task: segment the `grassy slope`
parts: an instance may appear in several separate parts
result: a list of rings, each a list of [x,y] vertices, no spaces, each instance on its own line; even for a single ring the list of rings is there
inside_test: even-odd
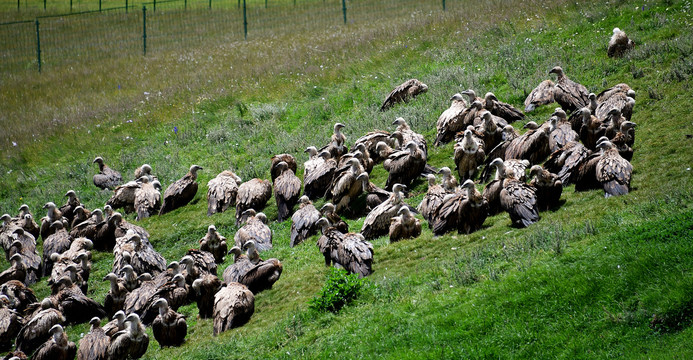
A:
[[[190,318],[189,342],[181,348],[161,350],[152,342],[148,357],[226,358],[231,352],[245,358],[305,355],[320,357],[419,357],[690,357],[691,322],[691,216],[690,139],[690,120],[685,105],[690,96],[691,35],[678,26],[686,22],[685,4],[653,4],[643,11],[627,3],[608,11],[602,4],[583,10],[570,7],[560,12],[546,13],[527,24],[511,22],[488,30],[466,30],[460,23],[446,22],[403,33],[381,53],[369,53],[369,57],[304,81],[286,77],[269,93],[226,97],[193,105],[194,114],[162,109],[177,116],[172,121],[147,123],[147,115],[125,114],[121,119],[135,118],[134,123],[108,123],[88,130],[103,133],[101,140],[112,163],[130,171],[145,158],[166,183],[180,176],[193,161],[210,169],[200,176],[202,184],[231,163],[245,177],[266,175],[269,156],[287,151],[298,155],[305,145],[324,143],[335,120],[348,124],[347,138],[352,140],[371,128],[387,128],[393,117],[401,115],[431,140],[433,124],[452,93],[471,87],[482,93],[491,89],[503,100],[520,105],[526,92],[546,77],[546,70],[560,63],[569,75],[595,92],[619,82],[627,82],[639,93],[633,120],[639,123],[634,163],[633,195],[606,201],[598,191],[576,194],[569,187],[564,194],[565,204],[559,211],[542,214],[542,222],[525,230],[511,230],[506,214],[487,219],[486,228],[469,236],[450,235],[433,239],[428,230],[418,239],[390,245],[385,238],[376,240],[375,273],[364,297],[338,314],[316,314],[308,310],[306,302],[321,286],[325,270],[311,240],[295,249],[288,248],[288,222],[270,225],[275,232],[275,248],[264,256],[281,258],[286,270],[274,289],[256,297],[256,313],[247,326],[212,339],[210,321],[195,320],[195,305],[181,308]],[[76,188],[89,207],[98,207],[109,195],[90,188],[91,156],[100,148],[80,131],[72,139],[59,135],[24,150],[22,161],[1,164],[3,184],[0,211],[13,212],[22,201],[37,209],[47,198],[56,201],[67,187]],[[231,212],[206,218],[202,191],[191,206],[141,224],[151,232],[155,246],[169,259],[177,259],[204,234],[204,230],[211,220],[229,237],[235,231]],[[390,88],[408,77],[418,77],[431,86],[430,92],[385,114],[377,113],[377,104]],[[604,45],[613,26],[624,27],[640,46],[624,60],[606,59]],[[431,152],[430,160],[435,166],[451,165],[451,144]],[[94,280],[109,270],[113,256],[95,253]],[[92,295],[100,301],[108,286],[97,281],[90,284]],[[649,327],[653,314],[661,318],[671,319],[666,327]],[[545,121],[552,106],[531,115],[528,120]],[[417,204],[426,186],[419,182],[410,201]],[[374,182],[382,184],[386,175],[380,167],[374,173]],[[67,329],[75,341],[85,325]],[[275,206],[266,209],[270,220],[277,215]],[[349,224],[357,230],[363,221],[354,218]],[[67,152],[74,148],[83,148],[84,156]],[[175,124],[181,130],[176,138],[170,130]],[[47,288],[38,284],[36,291],[45,296]]]

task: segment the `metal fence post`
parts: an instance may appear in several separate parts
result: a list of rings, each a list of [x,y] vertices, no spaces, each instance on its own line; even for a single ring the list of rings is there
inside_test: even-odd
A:
[[[184,0],[184,10],[187,10],[187,0]]]
[[[70,0],[70,13],[72,12],[73,8],[73,0]]]
[[[17,10],[20,11],[20,0],[17,0]]]
[[[212,7],[212,0],[209,0],[209,9],[213,8]]]
[[[446,1],[444,0],[442,0],[443,11],[447,10],[446,9]]]
[[[240,9],[241,5],[241,0],[238,0],[238,9]]]
[[[43,6],[44,4],[44,12],[46,9],[46,0],[44,0],[43,4],[44,2]]]
[[[128,12],[128,0],[125,0],[125,11],[127,15]]]
[[[39,22],[37,18],[35,22],[36,28],[36,34],[37,52],[38,70],[40,74],[42,68],[41,59],[40,39],[39,24]]]
[[[247,24],[246,5],[246,0],[243,0],[243,16],[244,34],[244,39],[247,40]]]
[[[155,13],[156,9],[156,0],[153,0],[153,10]]]
[[[146,41],[147,37],[146,32],[146,10],[147,12],[146,6],[143,6],[143,50],[143,55],[146,56]]]
[[[268,6],[268,0],[265,0],[265,8],[269,7]]]
[[[342,0],[342,6],[343,14],[344,24],[348,23],[347,22],[347,15],[346,0]]]
[[[102,0],[99,0],[99,10],[101,13],[102,9]]]

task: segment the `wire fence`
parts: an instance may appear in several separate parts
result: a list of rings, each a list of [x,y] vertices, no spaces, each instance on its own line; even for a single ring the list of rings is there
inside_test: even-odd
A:
[[[261,38],[290,33],[308,32],[333,28],[337,31],[344,26],[354,26],[391,17],[408,16],[414,11],[426,12],[442,12],[451,6],[443,0],[184,0],[140,1],[130,0],[18,0],[15,5],[5,0],[0,9],[0,54],[0,74],[18,71],[42,71],[53,67],[98,61],[105,58],[114,59],[151,54],[155,52],[185,50],[217,43]]]

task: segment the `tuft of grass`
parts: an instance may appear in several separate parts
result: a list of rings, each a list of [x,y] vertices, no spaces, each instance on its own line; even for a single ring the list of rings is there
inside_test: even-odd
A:
[[[366,281],[365,279],[360,279],[357,274],[350,274],[343,269],[332,268],[326,277],[325,284],[317,295],[309,301],[310,308],[319,311],[326,311],[337,312],[356,299],[359,295]]]

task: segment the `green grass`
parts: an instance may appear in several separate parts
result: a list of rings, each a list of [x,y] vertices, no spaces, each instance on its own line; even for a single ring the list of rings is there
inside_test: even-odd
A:
[[[21,74],[3,82],[1,93],[13,115],[26,112],[19,127],[46,129],[33,141],[12,123],[8,133],[25,140],[3,152],[0,168],[0,213],[13,213],[24,202],[37,211],[47,200],[62,203],[62,195],[72,187],[89,208],[100,207],[111,194],[96,189],[90,182],[96,167],[90,161],[98,154],[127,177],[143,162],[150,163],[165,186],[184,174],[192,162],[203,166],[200,191],[191,205],[138,223],[150,231],[153,244],[169,261],[178,259],[203,236],[210,222],[229,238],[235,231],[233,211],[206,218],[205,183],[219,172],[231,166],[245,179],[255,176],[269,177],[269,159],[273,154],[289,152],[304,160],[303,148],[327,142],[334,122],[344,122],[348,144],[372,128],[388,129],[395,116],[402,116],[432,142],[436,120],[454,93],[472,87],[479,95],[492,90],[500,99],[518,106],[553,66],[560,64],[569,76],[595,92],[624,81],[638,92],[633,119],[637,124],[632,194],[605,200],[601,191],[574,193],[572,185],[563,191],[564,204],[558,211],[542,213],[542,221],[526,229],[512,229],[506,213],[489,218],[480,231],[470,235],[450,234],[435,238],[427,228],[418,239],[389,244],[386,237],[375,239],[374,273],[358,299],[335,314],[312,311],[308,303],[322,288],[328,271],[311,238],[296,248],[288,248],[290,223],[272,221],[275,248],[262,256],[281,259],[285,270],[273,289],[256,296],[256,312],[247,325],[212,338],[212,322],[198,319],[195,304],[180,309],[189,319],[188,341],[180,348],[160,350],[153,340],[146,358],[294,358],[302,355],[312,358],[691,358],[691,315],[693,195],[690,169],[693,152],[689,111],[692,40],[688,2],[663,1],[650,4],[643,10],[631,2],[583,7],[556,2],[548,10],[528,1],[512,5],[483,2],[477,6],[480,15],[497,8],[497,16],[462,17],[456,12],[411,18],[398,17],[336,33],[329,31],[236,43],[227,58],[194,56],[209,67],[176,66],[161,57],[145,59],[149,72],[133,70],[124,96],[100,83],[118,77],[112,74],[93,80],[98,68],[89,68],[62,91],[41,86],[75,73],[61,69],[37,77]],[[378,105],[392,88],[412,76],[428,84],[430,91],[383,114]],[[624,29],[638,45],[625,59],[607,59],[605,47],[614,26]],[[109,285],[99,281],[111,268],[112,254],[95,253],[90,295],[101,302]],[[435,166],[452,166],[452,144],[430,151],[429,162]],[[77,115],[63,126],[48,126],[43,115],[29,121],[31,109],[42,115],[54,110],[57,120]],[[414,184],[408,203],[418,204],[427,187],[421,180]],[[545,107],[528,116],[527,121],[545,122],[554,106]],[[383,186],[387,175],[380,166],[373,171],[372,181]],[[76,342],[87,325],[67,327],[70,338]],[[226,60],[250,64],[234,74]],[[44,282],[34,286],[38,296],[49,294]],[[359,230],[363,218],[348,219],[352,229]],[[276,220],[274,198],[265,212]],[[77,95],[99,89],[93,99]],[[142,89],[153,89],[147,101],[141,94]],[[221,47],[205,52],[221,54]],[[138,76],[151,82],[139,85]]]

